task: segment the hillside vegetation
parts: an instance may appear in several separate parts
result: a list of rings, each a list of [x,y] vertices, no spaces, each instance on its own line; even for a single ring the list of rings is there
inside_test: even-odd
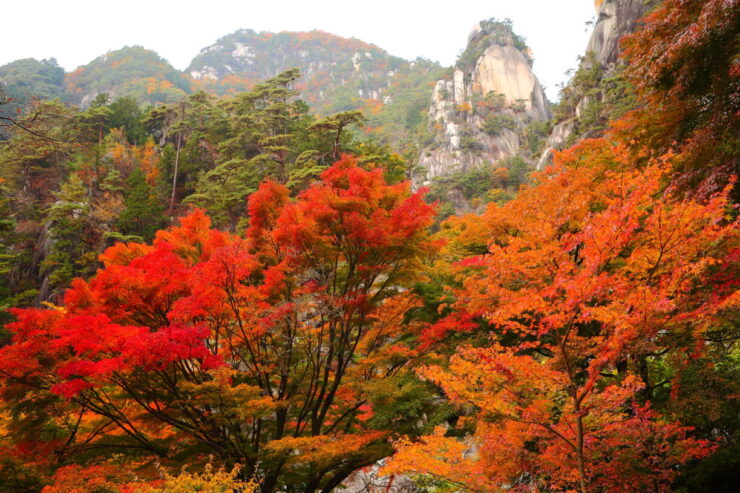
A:
[[[534,172],[522,161],[445,177],[461,192],[480,199],[480,214],[456,215],[439,200],[441,191],[411,186],[420,137],[413,130],[427,75],[411,74],[397,87],[407,106],[384,103],[385,113],[351,106],[319,111],[300,96],[311,76],[293,67],[216,95],[200,89],[154,54],[133,47],[90,64],[137,90],[140,75],[171,81],[158,105],[144,105],[132,95],[97,94],[83,107],[66,104],[50,90],[49,99],[0,97],[0,467],[0,492],[74,493],[473,492],[734,492],[740,469],[740,410],[738,155],[737,1],[663,0],[622,43],[625,48],[616,77],[630,98],[608,98],[610,82],[584,64],[572,83],[573,94],[598,96],[597,118],[581,120],[573,145],[553,153],[553,162]],[[36,82],[57,88],[57,64],[24,60],[2,73],[43,73]],[[114,80],[82,73],[67,76],[86,92]],[[390,140],[393,124],[409,132]],[[6,90],[24,85],[5,75]],[[576,100],[564,94],[562,113]]]

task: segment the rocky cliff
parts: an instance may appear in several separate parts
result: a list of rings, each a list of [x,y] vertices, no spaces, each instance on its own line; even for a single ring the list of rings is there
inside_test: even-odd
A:
[[[581,138],[598,136],[611,118],[628,109],[632,102],[630,89],[621,77],[621,67],[619,62],[620,42],[623,36],[632,32],[639,26],[639,19],[657,2],[649,0],[597,0],[595,4],[597,15],[596,23],[577,72],[561,93],[561,101],[555,111],[555,121],[551,132],[546,142],[546,147],[537,164],[537,168],[541,169],[549,162],[552,151],[569,145]]]
[[[429,111],[429,125],[434,141],[422,150],[419,162],[422,172],[417,181],[428,182],[438,177],[482,167],[520,154],[524,128],[533,122],[546,120],[549,116],[546,99],[542,87],[532,71],[530,53],[523,40],[512,32],[511,23],[487,20],[476,25],[469,36],[467,46],[450,75],[435,84]]]
[[[637,26],[639,20],[646,12],[651,2],[644,0],[606,0],[597,5],[597,20],[585,52],[593,52],[596,59],[604,68],[617,62],[620,51],[620,39],[626,34],[632,33]]]

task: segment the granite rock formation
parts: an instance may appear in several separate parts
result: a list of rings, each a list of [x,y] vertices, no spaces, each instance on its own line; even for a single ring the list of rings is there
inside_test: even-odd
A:
[[[435,84],[429,111],[429,127],[434,136],[433,142],[422,150],[419,161],[422,171],[417,182],[428,182],[434,178],[491,164],[516,155],[520,149],[523,128],[530,122],[547,120],[549,116],[545,94],[531,67],[531,58],[528,49],[521,38],[514,34],[509,23],[490,20],[476,24],[469,37],[468,45],[450,75]]]

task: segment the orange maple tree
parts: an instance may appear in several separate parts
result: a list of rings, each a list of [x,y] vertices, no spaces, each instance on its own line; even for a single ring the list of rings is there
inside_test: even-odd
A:
[[[704,335],[719,314],[738,305],[735,283],[718,283],[716,277],[731,265],[737,248],[737,225],[728,214],[729,187],[705,203],[673,199],[665,187],[671,156],[653,162],[644,170],[629,170],[627,149],[603,140],[590,140],[557,156],[555,165],[538,176],[538,184],[504,206],[491,205],[483,216],[454,219],[450,228],[451,246],[487,244],[487,254],[464,258],[456,267],[461,287],[454,291],[453,313],[428,329],[425,343],[433,347],[449,331],[479,332],[471,344],[459,347],[447,365],[429,365],[419,373],[439,385],[450,400],[469,412],[457,430],[443,430],[417,443],[401,439],[398,453],[386,471],[443,473],[445,478],[475,491],[492,491],[506,486],[523,491],[544,487],[557,491],[668,491],[677,466],[711,453],[712,443],[690,437],[690,429],[657,414],[650,406],[651,391],[667,382],[652,382],[645,361],[665,351],[687,348],[700,354],[705,343]],[[473,434],[464,447],[455,436],[467,431]]]

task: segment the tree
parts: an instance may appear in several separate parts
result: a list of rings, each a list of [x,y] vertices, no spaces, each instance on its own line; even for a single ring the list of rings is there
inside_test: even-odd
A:
[[[113,111],[108,104],[108,94],[102,93],[97,95],[95,99],[91,104],[89,108],[77,115],[78,123],[83,130],[88,130],[92,141],[97,141],[98,145],[102,145],[104,130],[110,130],[109,123],[113,117]],[[120,119],[120,115],[116,115],[116,120]]]
[[[362,114],[356,111],[343,112],[318,121],[308,113],[308,106],[296,98],[297,94],[293,86],[300,75],[295,68],[280,74],[274,78],[258,84],[254,88],[220,104],[226,126],[217,140],[215,166],[202,174],[192,194],[184,201],[207,209],[218,225],[228,226],[232,231],[238,228],[246,197],[255,191],[262,180],[269,179],[288,185],[294,190],[300,190],[310,183],[341,154],[343,141],[347,139],[346,126],[362,121]]]
[[[631,135],[636,150],[656,157],[671,148],[683,156],[674,160],[675,180],[685,192],[704,198],[725,186],[730,176],[737,173],[738,163],[738,110],[737,91],[739,81],[736,65],[737,33],[740,22],[740,10],[737,0],[671,0],[662,2],[644,20],[642,28],[626,38],[627,75],[638,91],[643,108],[628,115],[616,129],[626,143]]]
[[[153,244],[117,244],[100,257],[105,266],[88,282],[77,279],[65,295],[63,307],[14,309],[13,344],[0,349],[3,398],[18,411],[16,445],[31,440],[65,463],[80,454],[103,466],[112,450],[127,451],[130,458],[153,456],[172,463],[213,453],[227,469],[241,463],[240,477],[247,480],[259,473],[261,491],[331,491],[352,472],[389,454],[388,434],[392,429],[375,426],[374,414],[373,387],[402,375],[413,353],[403,341],[408,335],[405,314],[419,302],[405,287],[413,280],[420,258],[436,248],[425,232],[433,217],[433,207],[424,202],[421,193],[410,194],[408,183],[385,184],[382,169],[363,170],[349,157],[333,165],[292,203],[287,188],[273,182],[263,183],[249,201],[250,225],[245,238],[211,229],[209,219],[200,211],[183,218],[180,226],[159,232]],[[418,420],[397,415],[390,428],[412,429]],[[38,418],[37,424],[22,426],[29,413]]]
[[[218,223],[227,222],[234,231],[247,196],[255,191],[262,180],[269,178],[285,183],[287,179],[289,157],[293,151],[290,145],[294,138],[295,123],[299,116],[295,110],[300,107],[289,101],[297,95],[291,87],[300,74],[295,69],[280,74],[276,77],[258,85],[253,89],[223,103],[223,107],[228,119],[228,132],[218,145],[219,157],[216,167],[203,175],[196,186],[196,193],[189,197],[187,201],[207,208]]]
[[[729,188],[704,204],[662,195],[670,168],[670,157],[642,171],[625,170],[626,150],[596,139],[557,156],[558,165],[539,175],[539,183],[502,207],[491,205],[482,218],[472,217],[458,221],[458,241],[488,245],[486,254],[463,259],[457,267],[461,288],[457,290],[453,314],[426,330],[426,344],[435,345],[448,331],[479,333],[455,352],[448,365],[430,365],[420,374],[440,386],[449,398],[471,414],[455,433],[473,432],[476,454],[443,431],[418,443],[403,441],[391,472],[449,472],[449,479],[478,491],[488,491],[506,483],[522,490],[533,488],[586,491],[668,491],[679,467],[693,459],[706,457],[714,448],[708,441],[691,437],[691,429],[652,409],[654,391],[671,381],[656,382],[648,366],[668,353],[680,354],[689,347],[699,355],[709,347],[705,334],[720,324],[725,312],[737,308],[736,287],[715,280],[721,266],[730,263],[738,225],[726,216]]]
[[[136,144],[142,144],[145,138],[145,129],[142,121],[143,117],[143,113],[138,103],[134,97],[124,96],[117,99],[107,107],[109,109],[108,128],[118,128],[124,130],[129,143]]]
[[[48,208],[46,215],[48,223],[48,234],[50,238],[50,246],[49,251],[42,265],[42,273],[49,278],[50,295],[59,294],[60,290],[64,289],[74,277],[89,275],[95,263],[96,253],[94,249],[95,243],[92,230],[91,207],[86,188],[77,174],[72,174],[62,186],[60,192],[56,194],[57,201]]]
[[[202,92],[198,92],[174,104],[159,105],[150,109],[144,120],[145,125],[159,138],[165,173],[162,177],[170,191],[170,216],[173,212],[178,193],[188,195],[194,192],[196,182],[201,174],[214,168],[217,155],[216,144],[226,136],[227,122],[222,108],[214,104],[214,96]]]
[[[125,209],[121,213],[118,219],[118,225],[122,233],[135,236],[145,241],[151,241],[156,233],[164,224],[163,208],[152,187],[147,182],[141,168],[136,168],[126,181],[127,189],[124,194]]]
[[[350,125],[364,122],[364,116],[361,111],[353,110],[338,113],[322,119],[312,124],[308,129],[330,132],[334,135],[333,141],[332,156],[332,160],[338,160],[341,154],[340,143],[343,130]]]

